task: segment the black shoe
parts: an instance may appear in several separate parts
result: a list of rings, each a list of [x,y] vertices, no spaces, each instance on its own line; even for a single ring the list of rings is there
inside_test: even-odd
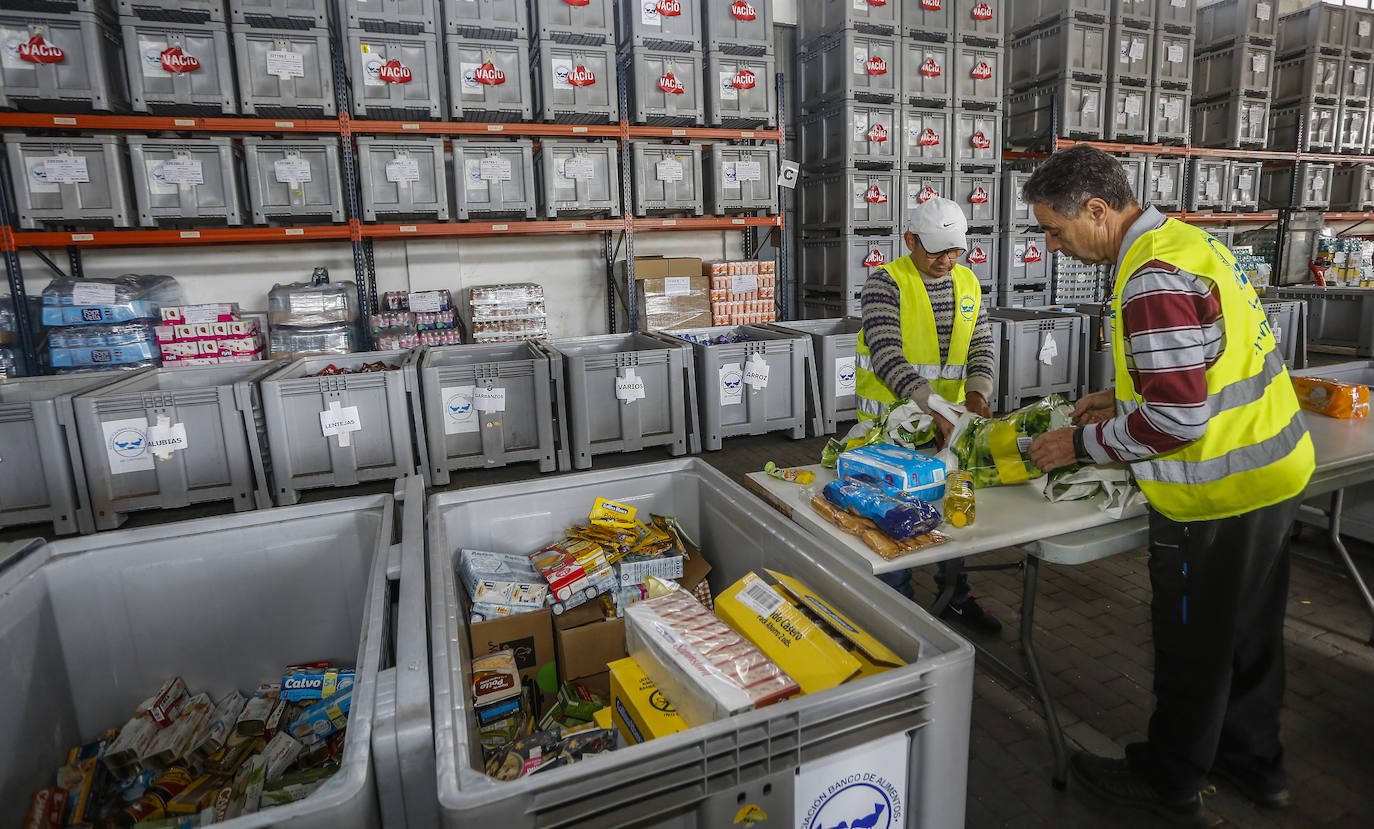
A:
[[[1166,799],[1142,776],[1136,773],[1125,758],[1111,759],[1080,751],[1071,758],[1070,767],[1074,777],[1083,787],[1099,797],[1116,804],[1149,810],[1177,824],[1193,826],[1208,826],[1200,795],[1196,793],[1186,797]]]
[[[1248,799],[1258,806],[1271,809],[1282,809],[1291,805],[1292,797],[1286,786],[1268,787],[1256,779],[1255,775],[1219,759],[1211,769],[1211,774],[1227,782]]]
[[[964,625],[976,632],[989,635],[999,633],[1002,629],[1002,623],[982,609],[974,598],[970,597],[959,605],[949,604],[940,614],[940,619],[956,622]]]

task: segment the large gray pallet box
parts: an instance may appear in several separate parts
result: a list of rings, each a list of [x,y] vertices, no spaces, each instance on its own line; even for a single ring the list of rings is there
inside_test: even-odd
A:
[[[1143,205],[1148,203],[1144,200],[1144,191],[1143,182],[1146,164],[1146,158],[1142,156],[1117,156],[1116,159],[1125,172],[1137,202]]]
[[[1156,29],[1152,46],[1154,65],[1151,84],[1177,89],[1191,90],[1194,82],[1193,36]]]
[[[1001,183],[1002,203],[1001,223],[1007,230],[1034,226],[1038,224],[1032,205],[1022,199],[1022,190],[1032,173],[1028,171],[1004,170]],[[1117,159],[1124,162],[1126,159]]]
[[[958,167],[1000,168],[1003,148],[1002,133],[1003,118],[1000,111],[957,110],[952,113],[953,123],[954,162]]]
[[[1151,83],[1153,68],[1153,56],[1152,52],[1154,41],[1150,30],[1137,28],[1114,23],[1109,30],[1107,45],[1107,67],[1108,81],[1128,86],[1147,86]]]
[[[922,203],[932,198],[953,198],[952,174],[943,170],[932,171],[904,173],[902,177],[902,223],[908,221],[915,209]]]
[[[695,425],[695,382],[689,349],[664,342],[651,334],[628,333],[552,340],[546,346],[553,360],[562,360],[571,463],[574,469],[589,469],[594,455],[637,451],[654,446],[666,446],[674,457],[688,452],[689,437],[699,434]],[[615,395],[619,379],[623,387],[632,374],[643,384],[642,398],[622,400]]]
[[[250,26],[260,28],[329,28],[329,0],[228,0],[230,20],[234,27]]]
[[[442,13],[446,34],[463,38],[497,41],[525,41],[529,34],[529,0],[442,0]]]
[[[1041,308],[1051,305],[1052,293],[1047,291],[1017,291],[999,295],[999,309],[1004,308],[1016,310],[1021,310],[1035,308]],[[1009,324],[997,319],[998,324],[1005,328]]]
[[[867,278],[879,265],[888,264],[908,252],[893,236],[850,236],[820,239],[804,238],[800,241],[801,263],[801,276],[799,283],[802,287],[816,291],[826,291],[857,296]]]
[[[1263,162],[1245,162],[1232,160],[1227,162],[1227,185],[1225,189],[1225,203],[1223,207],[1226,212],[1242,212],[1259,210]]]
[[[1108,84],[1107,100],[1109,109],[1104,115],[1104,138],[1109,141],[1147,141],[1149,137],[1150,123],[1149,110],[1150,90],[1143,87],[1123,86],[1118,83]]]
[[[0,37],[17,50],[19,44],[28,44],[33,37],[41,36],[45,44],[62,50],[62,60],[52,63],[35,63],[11,57],[9,53],[0,65],[0,107],[36,109],[123,111],[128,105],[124,76],[125,69],[120,56],[120,36],[108,20],[92,13],[70,12],[60,15],[43,15],[20,12],[0,13]]]
[[[998,274],[999,257],[998,252],[999,239],[995,233],[975,233],[967,234],[968,246],[958,263],[972,271],[985,290],[996,291],[1000,289]],[[905,253],[904,245],[901,252]]]
[[[601,123],[616,122],[621,118],[617,88],[617,64],[612,45],[570,45],[548,40],[531,42],[531,74],[535,76],[533,86],[535,94],[534,113],[537,119],[569,123]]]
[[[1219,211],[1225,208],[1228,185],[1228,162],[1224,160],[1201,158],[1195,158],[1190,161],[1188,177],[1188,195],[1185,208],[1190,211]]]
[[[1192,144],[1203,147],[1263,148],[1269,145],[1269,102],[1265,100],[1244,98],[1239,96],[1231,96],[1216,101],[1192,105]]]
[[[1347,54],[1341,65],[1341,84],[1340,97],[1342,102],[1360,106],[1368,106],[1371,96],[1371,90],[1374,86],[1374,59]]]
[[[1368,108],[1341,104],[1337,114],[1337,130],[1335,151],[1339,153],[1354,154],[1365,153],[1368,149],[1371,126]]]
[[[954,6],[954,21],[955,35],[961,42],[997,46],[1002,44],[1006,27],[1006,19],[1008,12],[1008,3],[997,0],[943,0]]]
[[[445,39],[445,51],[448,69],[448,89],[447,110],[451,119],[472,122],[488,122],[527,121],[531,119],[534,105],[529,48],[523,40],[499,42],[474,40],[449,34]]]
[[[364,221],[375,221],[380,217],[398,218],[423,217],[445,222],[449,217],[449,202],[443,140],[439,138],[395,138],[379,136],[359,136],[356,140]]]
[[[240,26],[232,32],[237,65],[240,112],[245,115],[261,117],[336,116],[336,104],[328,29],[261,29]],[[299,55],[301,75],[296,74],[296,67],[283,65],[277,61],[296,60],[288,55]]]
[[[897,131],[901,128],[898,108],[891,105],[842,101],[826,109],[801,117],[798,128],[801,164],[807,168],[858,167],[887,169],[895,166],[900,156],[901,137]]]
[[[693,361],[697,387],[697,417],[702,450],[721,450],[723,438],[787,431],[794,440],[806,435],[807,407],[805,393],[810,342],[808,337],[798,332],[784,332],[760,326],[719,326],[706,328],[672,330],[657,335],[666,342],[681,343],[680,336],[690,335],[701,339],[740,335],[748,337],[747,341],[726,343],[688,342]],[[744,376],[750,361],[762,360],[769,367],[766,385],[750,385]],[[736,394],[739,402],[731,402]]]
[[[946,107],[918,107],[908,106],[902,110],[903,125],[901,161],[904,166],[911,168],[929,168],[952,169],[954,161],[954,151],[955,137],[953,129],[954,112]]]
[[[1155,0],[1154,17],[1155,25],[1163,29],[1192,34],[1195,29],[1199,0]]]
[[[240,178],[241,151],[225,136],[163,139],[132,135],[127,137],[135,196],[141,226],[154,226],[161,222],[181,222],[217,219],[231,225],[243,224],[243,187]],[[176,182],[168,171],[170,164],[192,178],[198,173],[202,183]]]
[[[708,2],[703,5],[703,49],[708,52],[717,51],[726,54],[762,56],[772,54],[774,46],[773,7],[771,0],[731,0],[727,2]]]
[[[1204,4],[1198,9],[1196,35],[1197,43],[1202,46],[1237,39],[1244,39],[1271,46],[1277,36],[1278,6],[1273,0],[1219,0]]]
[[[6,694],[11,712],[0,732],[6,745],[26,745],[29,756],[8,755],[0,770],[5,821],[17,825],[32,790],[47,783],[53,764],[61,763],[69,748],[121,724],[170,676],[182,676],[187,686],[217,699],[235,690],[249,689],[310,653],[355,666],[352,706],[337,774],[306,799],[236,819],[226,826],[364,827],[381,825],[386,784],[379,777],[407,751],[434,753],[428,742],[389,746],[374,729],[374,718],[385,716],[378,688],[398,662],[427,684],[424,619],[423,488],[416,477],[403,494],[350,497],[295,507],[171,523],[52,542],[33,541],[9,560],[0,581],[0,658],[29,679]],[[145,642],[158,641],[157,654],[146,653]],[[81,611],[58,612],[70,602]]]
[[[954,173],[952,185],[952,200],[959,204],[971,226],[987,227],[997,225],[1000,201],[998,197],[999,177],[996,173]]]
[[[704,0],[616,0],[618,43],[625,47],[645,48],[662,51],[701,52]]]
[[[1239,92],[1251,97],[1266,97],[1274,90],[1273,100],[1285,100],[1282,93],[1286,78],[1302,70],[1294,68],[1290,62],[1279,62],[1276,68],[1273,48],[1240,42],[1196,56],[1193,94],[1201,99],[1227,96]],[[1333,83],[1339,85],[1339,60],[1331,74]]]
[[[622,207],[618,143],[614,140],[589,141],[542,139],[539,151],[535,156],[536,179],[540,187],[542,212],[545,218],[552,219],[568,216],[620,215]]]
[[[440,771],[438,800],[444,829],[500,823],[509,829],[534,829],[555,819],[590,826],[642,825],[650,809],[654,826],[729,827],[743,796],[767,814],[793,815],[794,804],[812,800],[796,770],[812,762],[854,766],[835,752],[851,749],[866,758],[878,740],[905,758],[907,827],[961,826],[964,820],[967,746],[973,670],[973,648],[918,607],[877,583],[868,568],[759,502],[742,487],[697,457],[585,474],[437,494],[430,499],[428,511],[435,746]],[[582,519],[596,496],[620,499],[647,513],[674,515],[713,563],[709,584],[716,595],[751,572],[769,568],[794,576],[891,649],[906,663],[903,667],[620,750],[596,760],[600,773],[590,777],[573,766],[501,783],[484,775],[469,699],[471,653],[462,588],[454,572],[460,547],[515,553],[537,548]]]
[[[441,11],[438,0],[341,0],[339,12],[340,26],[347,30],[356,30],[380,34],[401,34],[412,35],[424,33],[437,34]]]
[[[861,314],[861,302],[858,298],[846,300],[822,293],[818,294],[801,293],[798,303],[802,320],[821,320],[841,316],[859,318]]]
[[[1062,137],[1101,139],[1104,132],[1107,105],[1105,84],[1065,79],[1058,83],[1035,88],[1008,96],[1006,140],[1014,145],[1026,145],[1050,137],[1053,125],[1057,122]]]
[[[633,123],[656,126],[689,126],[704,124],[706,92],[703,85],[710,80],[714,89],[714,80],[706,77],[703,52],[697,51],[666,51],[637,46],[630,50],[624,68],[627,73],[629,110],[627,115]]]
[[[862,327],[862,319],[855,317],[840,317],[789,321],[769,324],[772,329],[807,335],[811,341],[811,356],[807,380],[810,391],[807,398],[815,436],[835,434],[838,423],[856,420],[856,358],[858,337]]]
[[[1269,326],[1285,362],[1290,370],[1305,368],[1307,363],[1307,339],[1306,332],[1307,302],[1290,300],[1266,300],[1262,302]]]
[[[633,193],[635,214],[643,216],[655,212],[687,213],[698,216],[703,214],[704,194],[702,148],[701,144],[672,144],[635,141],[631,143],[632,165],[635,175]]]
[[[238,114],[233,62],[227,28],[224,23],[200,25],[142,21],[130,18],[121,18],[126,71],[133,111],[143,113],[201,115],[213,116]],[[199,67],[189,71],[180,67],[190,66],[192,58]],[[167,71],[166,65],[180,71]]]
[[[901,9],[899,31],[909,39],[942,42],[950,41],[954,38],[955,26],[954,18],[955,10],[953,2],[944,2],[926,3],[918,2],[905,2],[898,4]]]
[[[1273,74],[1272,101],[1277,105],[1306,99],[1334,104],[1340,97],[1344,59],[1341,55],[1325,55],[1314,48],[1280,59]],[[1271,88],[1267,85],[1262,88],[1256,84],[1249,87],[1266,93]]]
[[[954,103],[955,44],[947,42],[931,42],[907,39],[902,42],[900,74],[901,83],[900,98],[905,103],[916,106],[947,107]]]
[[[567,45],[613,46],[615,39],[615,23],[614,0],[589,0],[584,4],[569,3],[564,0],[531,0],[530,6],[531,16],[530,41],[546,40]]]
[[[1368,56],[1374,53],[1374,11],[1363,8],[1357,8],[1353,4],[1347,7],[1347,18],[1345,47],[1348,54],[1358,53]]]
[[[281,367],[281,361],[254,363],[162,368],[141,373],[72,398],[96,528],[105,531],[119,526],[131,511],[172,508],[207,502],[232,501],[237,512],[271,505],[268,483],[271,472],[264,458],[266,427],[256,381]],[[156,458],[148,445],[150,428],[166,418],[170,426],[185,425],[186,448],[172,451],[166,460]]]
[[[343,47],[352,89],[352,116],[362,118],[388,120],[437,119],[442,116],[442,56],[436,34],[427,32],[414,34],[384,34],[349,28],[345,34]],[[399,73],[409,73],[409,81],[385,80]]]
[[[1299,177],[1295,202],[1290,205],[1290,194],[1293,183],[1294,165],[1288,165],[1273,168],[1266,172],[1262,180],[1263,201],[1268,205],[1282,208],[1290,206],[1298,209],[1317,208],[1325,209],[1330,207],[1334,167],[1333,163],[1301,162],[1296,165]]]
[[[1049,285],[1051,280],[1050,267],[1051,254],[1047,251],[1044,234],[1036,232],[1004,232],[998,240],[999,258],[1001,266],[998,287],[1001,291],[1013,290],[1025,285]]]
[[[97,224],[129,227],[134,221],[122,136],[98,134],[69,138],[44,138],[6,132],[3,137],[12,182],[17,224],[21,228],[36,229],[48,224]],[[85,159],[87,181],[66,183],[51,182],[46,158],[81,157]]]
[[[337,139],[330,137],[307,137],[265,138],[246,136],[243,140],[249,203],[254,223],[265,224],[269,219],[326,218],[335,222],[343,222],[345,218],[341,186],[341,171]],[[289,178],[301,162],[309,166],[309,182]]]
[[[1282,300],[1303,300],[1306,304],[1307,343],[1354,349],[1359,357],[1374,357],[1374,288],[1302,286],[1276,286],[1271,290],[1275,299]]]
[[[419,349],[307,357],[295,361],[259,380],[259,388],[265,419],[276,505],[287,506],[298,502],[302,490],[349,486],[368,481],[398,479],[417,472],[410,411],[420,404],[416,393],[408,388],[402,370],[315,376],[329,365],[355,372],[365,364],[379,362],[404,368],[419,359]],[[321,414],[336,408],[355,409],[360,430],[332,436],[322,434]]]
[[[1269,139],[1271,148],[1288,151],[1295,150],[1306,152],[1334,152],[1337,140],[1337,119],[1338,109],[1335,104],[1319,104],[1308,101],[1270,107]]]
[[[799,221],[805,235],[845,235],[880,232],[890,234],[897,229],[901,221],[901,173],[897,171],[871,171],[852,169],[809,171],[802,175],[799,191]]]
[[[1087,381],[1087,317],[1082,314],[1042,310],[1002,308],[992,311],[990,315],[1003,321],[1002,362],[1000,376],[1000,403],[996,411],[1010,412],[1035,399],[1056,393],[1074,399],[1082,395]],[[1040,356],[1047,337],[1054,337],[1058,353],[1046,364]]]
[[[505,140],[486,140],[475,138],[460,138],[452,141],[453,176],[456,205],[455,218],[463,221],[474,218],[535,218],[538,203],[533,160],[533,142],[529,139]]]
[[[1155,86],[1150,89],[1150,112],[1152,116],[1148,121],[1149,134],[1147,138],[1148,143],[1169,144],[1181,144],[1187,142],[1191,116],[1189,92]]]
[[[1277,27],[1278,55],[1283,56],[1312,47],[1316,47],[1337,55],[1345,48],[1348,8],[1324,2],[1319,2],[1305,8],[1285,14],[1280,19]]]
[[[51,522],[54,534],[91,533],[94,529],[85,472],[78,441],[72,397],[129,376],[121,372],[108,372],[96,375],[85,374],[51,377],[12,378],[0,384],[0,444],[5,447],[3,459],[11,473],[0,476],[0,527]]]
[[[213,23],[224,25],[226,21],[224,0],[118,0],[117,11],[120,18],[165,22],[188,23],[199,25]]]
[[[1014,89],[1060,77],[1093,82],[1105,82],[1108,63],[1115,53],[1109,46],[1107,30],[1105,24],[1067,18],[1035,31],[1012,42],[1007,49],[1007,59],[1010,66],[1008,82]]]
[[[1332,210],[1357,212],[1374,209],[1374,167],[1362,164],[1338,168],[1333,175],[1331,206]]]
[[[845,29],[820,40],[804,44],[798,55],[800,103],[810,110],[825,102],[841,99],[880,103],[889,103],[897,100],[901,91],[901,40],[896,36],[870,34]]]
[[[737,129],[774,126],[777,122],[777,99],[775,92],[776,63],[773,55],[755,56],[737,55],[709,52],[706,56],[706,121],[709,126]]]
[[[412,411],[419,446],[422,471],[428,486],[448,486],[451,472],[464,469],[501,467],[512,463],[537,462],[542,473],[569,468],[561,360],[550,360],[549,354],[535,341],[512,343],[469,344],[426,349],[417,363],[407,363],[407,382],[418,396]],[[489,415],[474,406],[474,390],[479,387],[504,390],[505,408],[498,414]]]
[[[1142,183],[1142,204],[1153,205],[1161,209],[1177,211],[1182,209],[1185,197],[1184,184],[1186,159],[1180,158],[1148,157],[1146,163]]]
[[[865,2],[861,3],[850,0],[809,0],[798,5],[799,39],[803,41],[811,41],[838,30],[847,29],[878,34],[893,34],[898,31],[902,18],[902,3],[887,2],[877,5]],[[953,0],[943,0],[947,5],[954,6]]]
[[[1002,48],[961,43],[954,49],[954,101],[963,106],[973,103],[993,107],[1003,106],[1004,96],[1004,65],[1005,52]]]
[[[739,210],[776,214],[779,208],[777,178],[778,171],[777,148],[774,144],[756,145],[737,145],[713,143],[706,145],[703,151],[703,162],[707,212],[713,216]]]

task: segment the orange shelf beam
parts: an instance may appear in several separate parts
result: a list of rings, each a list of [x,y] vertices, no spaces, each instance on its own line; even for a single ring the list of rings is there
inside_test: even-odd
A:
[[[633,218],[633,229],[637,232],[660,230],[725,230],[749,227],[783,227],[783,220],[780,216],[773,216],[677,218]]]
[[[581,125],[559,124],[460,122],[437,121],[385,121],[349,119],[350,129],[353,133],[377,133],[440,135],[462,135],[598,137],[621,138],[621,127],[617,124],[597,124]]]
[[[366,224],[362,226],[362,235],[369,238],[387,239],[482,236],[533,235],[572,233],[585,233],[624,230],[624,223],[622,219],[607,220],[587,219],[589,220],[430,223],[416,224]]]
[[[1331,221],[1368,222],[1374,222],[1374,212],[1329,212],[1324,214],[1324,218]]]
[[[121,230],[78,232],[14,232],[11,237],[16,248],[23,247],[49,248],[70,246],[95,247],[113,247],[191,245],[296,241],[349,240],[348,226],[326,226],[280,228],[211,228],[199,230]]]
[[[265,119],[226,117],[179,117],[157,116],[38,114],[31,113],[0,113],[0,128],[43,129],[70,129],[94,131],[194,131],[217,132],[281,132],[340,133],[339,119]]]

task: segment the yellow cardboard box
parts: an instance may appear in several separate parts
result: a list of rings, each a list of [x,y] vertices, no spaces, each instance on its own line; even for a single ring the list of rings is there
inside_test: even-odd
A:
[[[628,744],[635,744],[681,731],[688,728],[675,709],[663,696],[633,658],[624,658],[609,664],[612,705],[612,719],[617,729]]]

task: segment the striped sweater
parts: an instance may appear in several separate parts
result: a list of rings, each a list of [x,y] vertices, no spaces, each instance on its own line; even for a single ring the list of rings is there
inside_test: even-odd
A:
[[[871,353],[874,373],[899,398],[911,399],[925,408],[931,391],[930,383],[916,373],[904,356],[900,316],[900,289],[885,269],[875,269],[866,282],[861,297],[864,339]],[[968,356],[968,374],[965,385],[965,393],[980,393],[992,406],[993,400],[993,343],[985,302],[980,305]],[[946,361],[955,313],[954,285],[951,277],[931,277],[922,273],[923,282],[933,309],[942,365]]]

